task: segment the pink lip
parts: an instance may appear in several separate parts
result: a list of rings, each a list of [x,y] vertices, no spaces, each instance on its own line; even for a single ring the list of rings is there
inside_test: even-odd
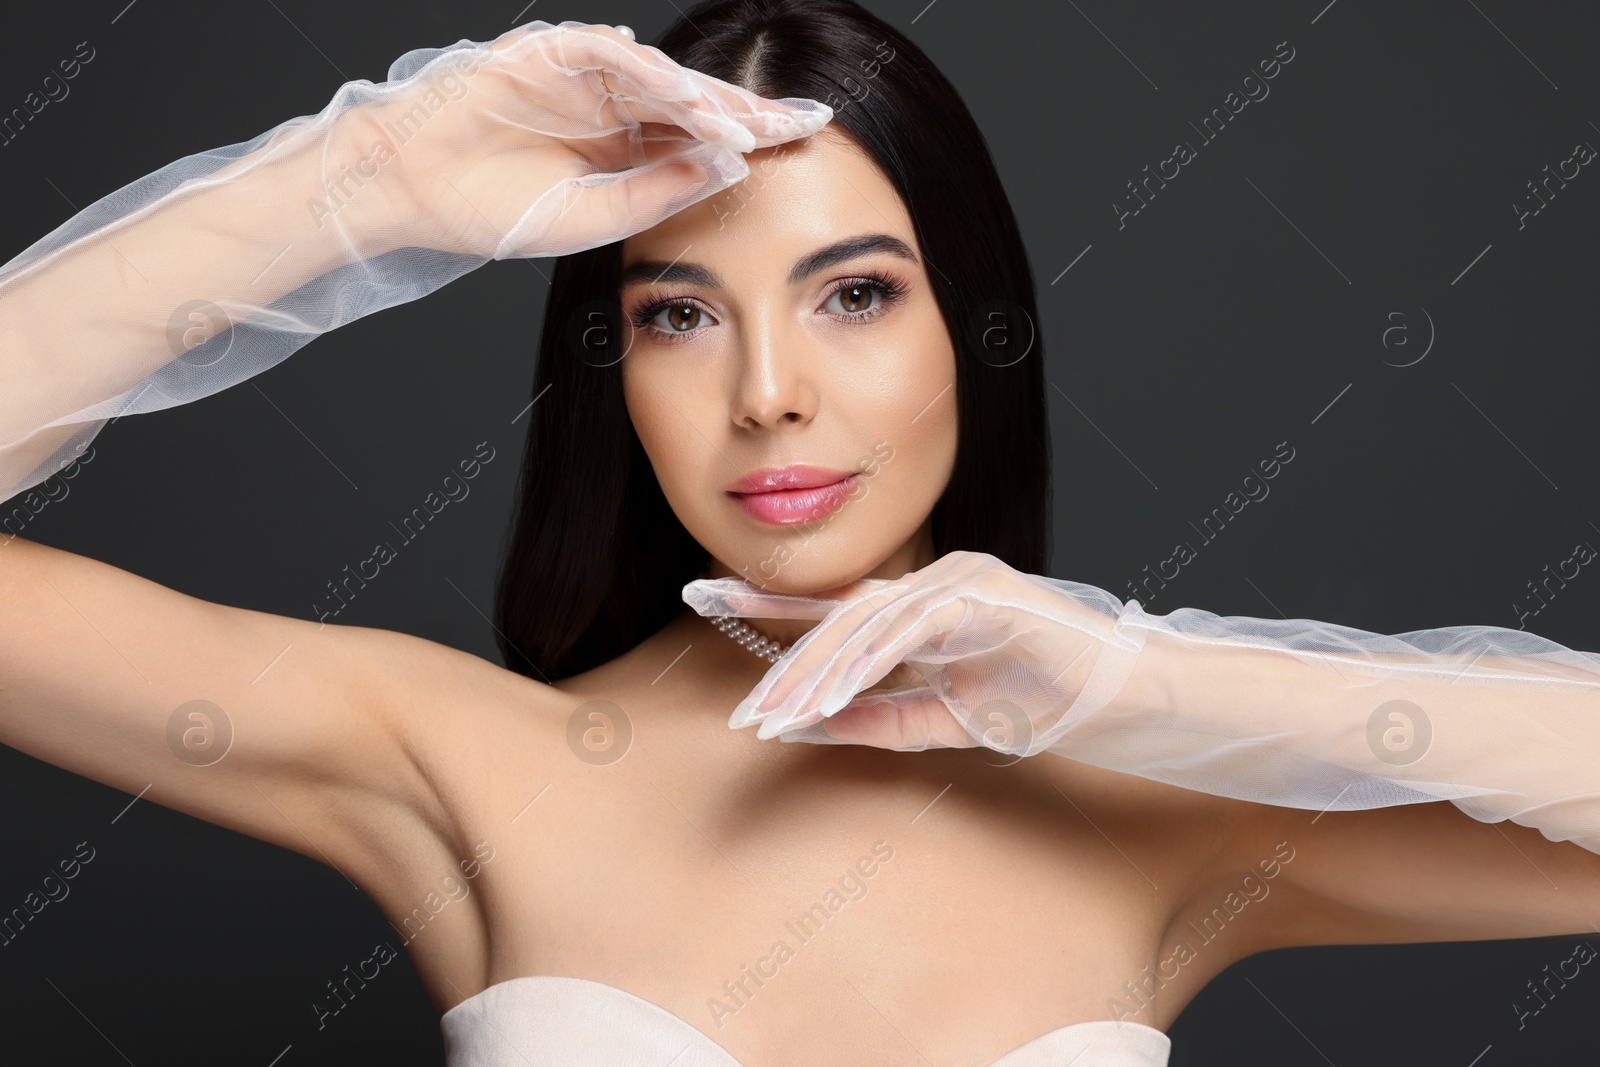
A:
[[[769,468],[755,471],[736,482],[727,490],[738,505],[754,517],[771,524],[786,525],[811,521],[835,510],[843,504],[858,477],[856,473],[797,464],[779,468]]]
[[[850,476],[854,472],[819,467],[803,464],[793,464],[781,467],[757,469],[727,487],[729,493],[762,493],[774,490],[783,490],[813,488],[834,484]]]

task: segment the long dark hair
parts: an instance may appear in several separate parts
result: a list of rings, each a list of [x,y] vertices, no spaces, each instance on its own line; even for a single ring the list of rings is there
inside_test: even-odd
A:
[[[802,96],[833,107],[834,120],[876,161],[907,207],[955,353],[959,438],[952,476],[931,517],[935,552],[987,551],[1020,571],[1045,573],[1049,542],[1049,442],[1034,283],[1018,228],[984,138],[955,89],[912,42],[852,0],[709,0],[680,17],[655,45],[677,63],[771,99]],[[521,485],[494,603],[500,647],[508,668],[546,681],[579,673],[623,654],[683,611],[681,590],[709,558],[670,510],[626,411],[618,362],[623,333],[618,301],[621,241],[561,258],[555,266],[543,322]]]

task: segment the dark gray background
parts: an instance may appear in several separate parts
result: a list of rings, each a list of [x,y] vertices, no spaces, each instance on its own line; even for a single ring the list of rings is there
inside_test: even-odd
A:
[[[1595,6],[1474,0],[1397,5],[1351,0],[1211,5],[873,0],[868,6],[906,31],[958,85],[988,137],[1025,233],[1040,292],[1056,458],[1055,574],[1129,595],[1126,582],[1188,540],[1199,553],[1148,609],[1320,618],[1386,633],[1467,622],[1515,627],[1527,583],[1600,534],[1594,435],[1598,174],[1589,166],[1520,230],[1514,205],[1581,140],[1599,146]],[[209,600],[304,617],[329,579],[485,439],[500,456],[340,620],[403,630],[497,659],[485,617],[518,456],[549,262],[505,262],[334,332],[253,382],[184,408],[122,420],[102,433],[67,498],[43,512],[26,533]],[[71,888],[0,952],[3,1057],[82,1064],[439,1062],[438,1023],[407,961],[396,961],[320,1033],[309,1005],[328,979],[394,934],[375,907],[331,869],[0,749],[0,911],[16,905],[82,839],[98,850]],[[628,22],[648,41],[677,14],[673,2],[398,3],[250,0],[230,5],[117,1],[15,8],[0,39],[0,111],[10,111],[86,39],[96,56],[0,155],[5,259],[98,197],[190,152],[245,140],[291,116],[317,113],[345,79],[382,79],[391,60],[410,48],[486,39],[529,19]],[[1575,939],[1280,951],[1246,960],[1213,983],[1173,1026],[1173,1064],[1494,1064],[1591,1062],[1600,978],[1581,976],[1520,1032],[1511,1005],[1542,967],[1568,956]],[[1528,626],[1571,647],[1600,650],[1600,577],[1583,570]],[[1193,127],[1285,40],[1297,55],[1213,143],[1201,146]],[[1296,458],[1210,545],[1192,528],[1285,440]],[[1199,157],[1120,230],[1113,205],[1183,139]]]

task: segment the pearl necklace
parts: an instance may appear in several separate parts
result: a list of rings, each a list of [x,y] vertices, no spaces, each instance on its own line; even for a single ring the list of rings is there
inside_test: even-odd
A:
[[[732,616],[718,616],[712,620],[714,625],[725,634],[742,646],[774,663],[793,646],[780,644],[741,620]]]

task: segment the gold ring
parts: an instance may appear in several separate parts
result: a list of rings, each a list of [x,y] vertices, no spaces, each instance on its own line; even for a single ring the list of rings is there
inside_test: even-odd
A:
[[[607,95],[612,95],[614,91],[610,87],[606,80],[604,70],[597,70],[600,79]]]

